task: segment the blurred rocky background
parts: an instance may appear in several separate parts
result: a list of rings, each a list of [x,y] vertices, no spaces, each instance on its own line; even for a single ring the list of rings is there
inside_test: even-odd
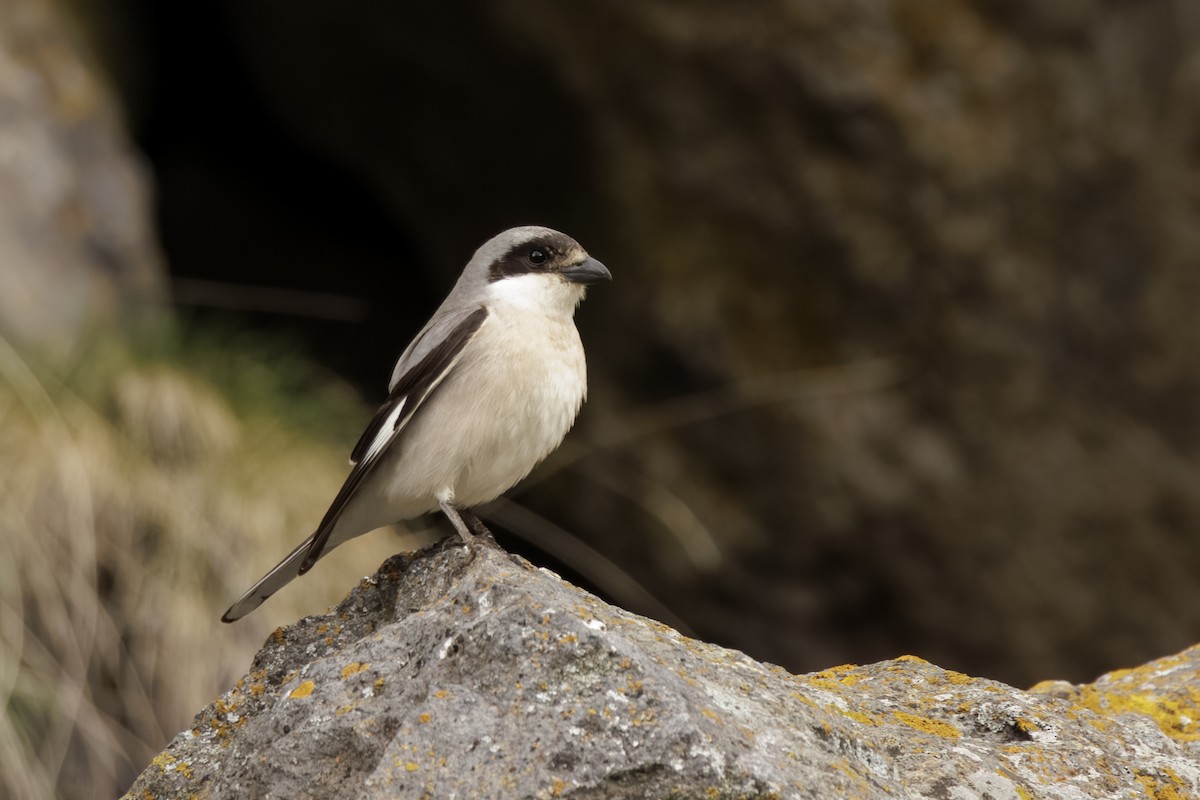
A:
[[[0,628],[0,797],[112,797],[234,677],[273,627],[324,609],[390,553],[436,534],[376,535],[357,541],[238,627],[215,623],[226,603],[312,528],[345,472],[344,456],[384,390],[394,357],[431,312],[477,244],[505,226],[540,222],[572,233],[615,272],[579,311],[591,372],[591,400],[567,446],[508,503],[490,510],[504,543],[625,605],[796,672],[915,653],[944,667],[1022,685],[1046,678],[1081,680],[1178,650],[1200,638],[1200,5],[1179,0],[890,0],[667,4],[512,0],[439,5],[232,0],[187,6],[142,0],[1,0],[0,7]]]

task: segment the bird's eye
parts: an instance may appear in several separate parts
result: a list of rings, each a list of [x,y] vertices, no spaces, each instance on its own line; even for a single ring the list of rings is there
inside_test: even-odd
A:
[[[539,265],[545,262],[547,257],[545,251],[538,249],[533,249],[527,257],[532,264]]]

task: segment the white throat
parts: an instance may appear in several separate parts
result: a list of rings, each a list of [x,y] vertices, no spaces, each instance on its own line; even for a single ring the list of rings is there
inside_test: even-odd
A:
[[[544,273],[530,273],[522,275],[503,278],[488,285],[489,305],[499,305],[529,313],[536,313],[548,316],[560,316],[570,318],[585,293],[585,286],[570,282],[557,275]]]

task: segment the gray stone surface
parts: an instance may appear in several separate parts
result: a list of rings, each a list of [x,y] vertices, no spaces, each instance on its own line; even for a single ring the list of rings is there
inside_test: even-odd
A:
[[[618,609],[498,549],[484,548],[472,559],[463,548],[443,543],[415,554],[391,558],[332,611],[275,631],[237,686],[201,712],[141,776],[125,797],[280,798],[362,797],[511,798],[771,797],[1098,798],[1131,797],[1182,798],[1200,793],[1200,709],[1195,691],[1200,648],[1081,687],[1057,683],[1027,691],[945,670],[913,657],[798,676],[724,648],[689,639],[660,624]]]

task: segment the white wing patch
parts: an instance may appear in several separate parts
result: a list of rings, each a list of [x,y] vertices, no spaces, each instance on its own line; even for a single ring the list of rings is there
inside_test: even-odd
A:
[[[374,440],[372,441],[362,459],[366,461],[370,460],[386,446],[390,443],[394,435],[397,422],[407,404],[409,398],[405,397],[397,403],[377,432]],[[351,460],[351,464],[357,464],[358,462]]]

